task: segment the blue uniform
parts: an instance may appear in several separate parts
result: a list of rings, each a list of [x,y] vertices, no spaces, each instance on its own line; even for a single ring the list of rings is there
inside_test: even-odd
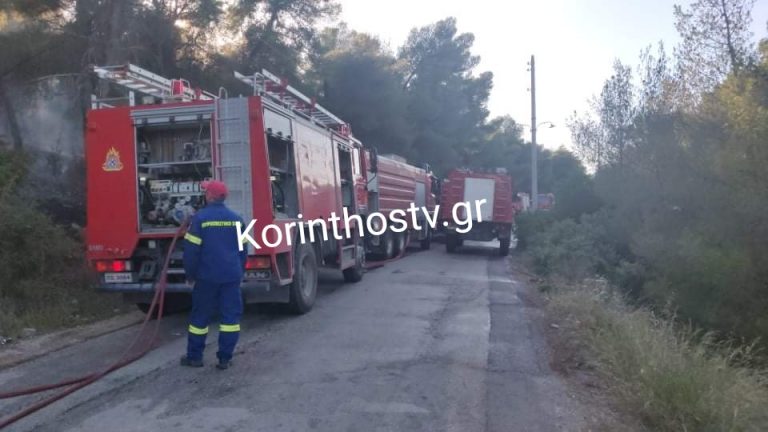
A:
[[[240,286],[247,256],[247,250],[239,251],[236,222],[240,222],[244,228],[243,220],[221,202],[211,202],[193,217],[185,237],[183,263],[188,280],[194,281],[193,303],[188,330],[188,348],[187,358],[191,360],[202,360],[208,328],[208,324],[216,307],[220,315],[218,357],[220,361],[229,361],[239,338],[241,316],[243,307]]]

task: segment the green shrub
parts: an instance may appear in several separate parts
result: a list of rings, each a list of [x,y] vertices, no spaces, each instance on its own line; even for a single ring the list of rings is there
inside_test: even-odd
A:
[[[597,360],[597,369],[608,381],[619,405],[640,418],[651,430],[662,431],[740,432],[768,430],[768,390],[765,371],[748,367],[755,360],[750,348],[742,348],[715,341],[711,334],[701,334],[689,329],[676,328],[673,321],[662,319],[647,309],[630,307],[602,284],[591,282],[563,290],[554,295],[550,304],[553,314],[561,318],[561,327],[569,334],[568,338],[585,341],[589,356]]]
[[[83,323],[93,319],[113,315],[115,308],[121,306],[118,297],[96,293],[93,288],[93,275],[85,264],[84,251],[79,232],[57,225],[47,216],[34,207],[34,201],[17,196],[13,187],[23,176],[23,166],[16,165],[24,159],[17,154],[0,152],[0,178],[7,182],[0,187],[0,191],[5,191],[0,198],[0,337],[15,337],[23,327],[31,327],[42,330]]]
[[[27,157],[23,153],[15,151],[4,151],[0,150],[0,203],[11,196],[16,187],[24,177],[26,172],[26,161]]]
[[[694,230],[684,230],[676,236],[655,239],[649,236],[638,242],[636,249],[653,268],[643,286],[643,294],[658,304],[673,303],[680,315],[707,329],[716,330],[725,334],[734,333],[749,339],[768,335],[768,324],[764,318],[768,302],[764,293],[765,279],[759,276],[761,271],[746,250],[738,245],[721,241],[715,242]]]
[[[606,277],[608,277],[612,283],[620,288],[634,299],[638,299],[644,297],[643,288],[648,279],[648,270],[646,266],[638,262],[634,262],[626,260],[621,260],[617,266],[606,273]]]
[[[528,212],[519,214],[515,218],[515,234],[517,242],[516,250],[523,251],[530,247],[533,236],[545,230],[555,222],[554,216],[548,212],[541,212],[533,213]]]
[[[597,222],[596,216],[584,215],[581,223],[568,219],[556,222],[531,236],[530,254],[534,260],[535,271],[543,275],[555,274],[573,280],[578,280],[592,275],[596,273],[605,273],[616,260],[615,255],[605,239],[607,235],[603,226]]]

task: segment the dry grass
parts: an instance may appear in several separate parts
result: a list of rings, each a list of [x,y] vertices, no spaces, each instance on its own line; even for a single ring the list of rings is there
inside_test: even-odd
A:
[[[0,337],[6,338],[17,339],[25,328],[34,328],[40,334],[49,331],[76,326],[111,317],[134,309],[123,302],[117,294],[98,293],[91,286],[66,286],[49,284],[39,281],[24,283],[28,286],[34,284],[32,291],[51,290],[51,294],[33,298],[17,299],[5,297],[0,299]]]
[[[751,349],[716,342],[711,334],[702,334],[675,326],[671,320],[663,319],[646,309],[630,307],[601,281],[591,281],[578,285],[553,290],[549,304],[554,316],[560,317],[562,329],[581,342],[586,356],[591,357],[609,385],[619,407],[637,416],[649,429],[657,431],[768,431],[768,389],[765,371],[751,366]]]

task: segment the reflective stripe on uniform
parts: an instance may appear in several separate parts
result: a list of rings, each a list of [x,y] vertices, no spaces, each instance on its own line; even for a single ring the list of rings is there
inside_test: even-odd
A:
[[[202,241],[202,239],[201,238],[189,233],[186,233],[184,237],[187,240],[192,243],[196,245],[201,245]]]
[[[189,325],[188,329],[189,333],[196,335],[206,335],[208,332],[208,327],[202,328],[196,327],[192,325]]]
[[[220,324],[219,328],[220,332],[239,332],[240,330],[240,325],[238,324],[234,324],[230,325],[226,324]]]
[[[202,223],[202,228],[213,227],[230,227],[235,226],[235,222],[233,221],[207,221]]]

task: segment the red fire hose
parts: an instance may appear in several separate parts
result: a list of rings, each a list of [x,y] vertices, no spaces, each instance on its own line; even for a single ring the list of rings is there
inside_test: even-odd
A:
[[[148,311],[135,338],[115,363],[101,371],[90,374],[77,378],[67,380],[52,384],[44,385],[0,394],[0,399],[5,399],[32,394],[63,387],[70,386],[67,389],[42,400],[5,419],[0,420],[0,430],[58,400],[94,382],[108,374],[141,358],[151,350],[157,335],[164,307],[165,291],[167,284],[167,273],[171,255],[177,240],[186,229],[188,222],[184,222],[174,236],[169,247],[155,291],[154,296]],[[149,340],[138,353],[128,355],[142,338],[146,326],[154,312],[157,307],[157,319]]]

